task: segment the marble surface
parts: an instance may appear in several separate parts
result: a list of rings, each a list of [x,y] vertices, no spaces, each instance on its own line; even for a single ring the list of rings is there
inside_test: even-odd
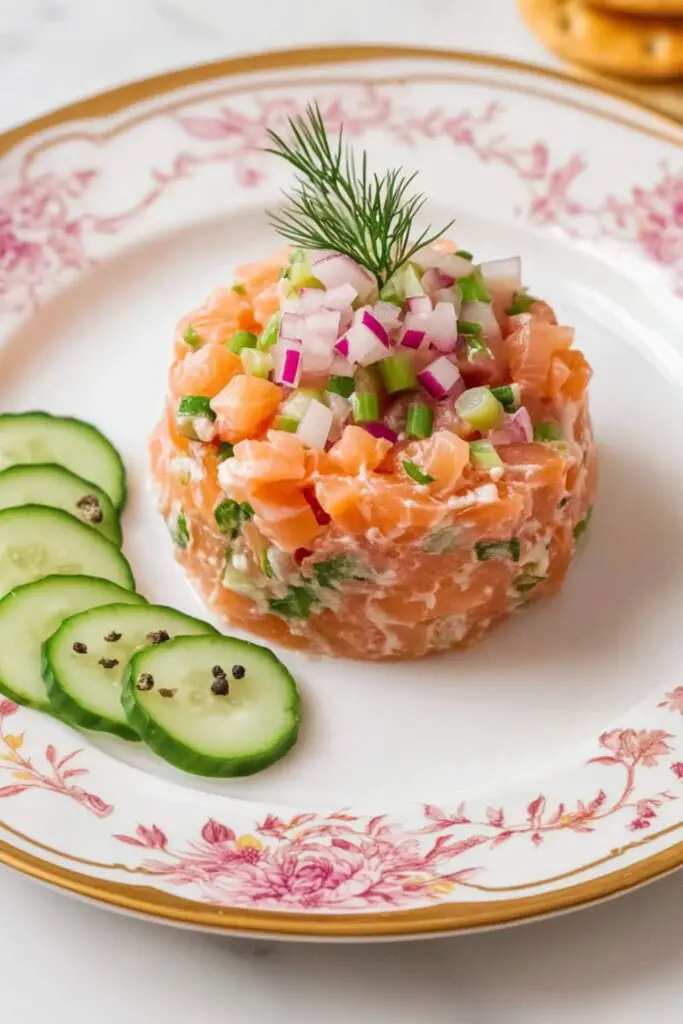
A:
[[[1,868],[0,873],[0,1019],[10,1021],[103,1024],[191,1021],[195,1024],[226,1020],[239,1024],[259,1024],[276,1019],[301,1024],[348,1022],[390,1024],[594,1024],[668,1024],[680,1018],[683,978],[680,968],[683,873],[591,910],[504,931],[450,939],[376,946],[321,946],[233,940],[161,927],[88,906]],[[234,0],[0,0],[0,130],[102,89],[165,69],[251,51],[308,44],[359,41],[419,43],[488,50],[548,64],[554,63],[525,30],[511,0],[296,0],[252,0],[253,18],[244,18],[245,5]]]

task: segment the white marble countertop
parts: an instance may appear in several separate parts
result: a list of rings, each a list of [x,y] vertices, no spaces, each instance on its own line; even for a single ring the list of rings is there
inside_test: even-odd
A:
[[[191,1021],[200,1024],[228,1019],[235,1024],[257,1024],[276,1019],[304,1024],[348,1022],[399,1024],[559,1024],[570,1021],[668,1024],[679,1019],[683,982],[680,966],[683,875],[679,874],[599,907],[537,924],[455,939],[376,946],[320,946],[221,939],[148,924],[72,900],[4,869],[0,871],[0,1019],[10,1021],[103,1024]],[[554,63],[525,30],[511,0],[296,0],[253,0],[251,7],[236,0],[0,0],[0,129],[119,83],[175,67],[257,50],[349,41],[419,43],[499,52],[537,62]]]

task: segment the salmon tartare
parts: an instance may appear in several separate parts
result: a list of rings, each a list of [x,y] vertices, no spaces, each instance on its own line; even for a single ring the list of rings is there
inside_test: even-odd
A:
[[[422,197],[407,198],[410,181],[395,171],[372,179],[341,146],[328,140],[316,108],[294,123],[292,143],[272,134],[273,151],[295,166],[299,183],[288,208],[272,220],[289,245],[270,258],[241,268],[234,284],[219,289],[177,326],[165,412],[150,441],[153,476],[178,559],[208,605],[228,623],[280,644],[334,656],[368,659],[416,657],[473,644],[515,609],[559,590],[590,516],[596,485],[596,455],[588,409],[589,365],[547,303],[526,292],[519,257],[479,262],[440,233],[410,234]]]

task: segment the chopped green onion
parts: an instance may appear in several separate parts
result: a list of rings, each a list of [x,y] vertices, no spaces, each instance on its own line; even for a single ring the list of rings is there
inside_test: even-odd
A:
[[[244,348],[256,348],[258,339],[254,333],[244,330],[240,330],[233,335],[227,343],[228,348],[233,352],[239,354]]]
[[[399,268],[380,291],[380,300],[388,301],[401,306],[408,297],[417,296],[424,294],[421,282],[422,270],[409,262]]]
[[[255,511],[251,505],[246,502],[240,503],[241,514],[245,521],[251,520],[255,516]]]
[[[239,503],[231,499],[225,499],[214,509],[214,517],[219,529],[222,534],[230,534],[233,538],[237,536],[242,522],[242,511]]]
[[[472,302],[491,302],[491,296],[485,287],[478,267],[468,276],[458,279],[457,283],[461,293],[463,303]]]
[[[407,411],[406,428],[406,434],[411,438],[423,439],[431,436],[433,425],[433,411],[431,407],[424,403],[418,402],[410,404]]]
[[[514,293],[512,305],[505,311],[506,315],[511,316],[529,312],[532,307],[538,300],[533,296],[526,294],[526,290],[522,290]]]
[[[218,446],[217,457],[219,463],[224,462],[225,460],[234,456],[234,447],[230,442],[221,441]]]
[[[183,337],[184,342],[191,348],[195,350],[201,347],[204,343],[202,338],[192,325],[190,325],[184,330]]]
[[[261,557],[261,567],[264,575],[268,578],[273,578],[274,574],[273,569],[270,563],[269,554],[269,549],[265,548],[263,551]]]
[[[289,254],[288,261],[291,267],[292,266],[299,263],[305,263],[307,260],[307,255],[304,249],[300,248],[296,248]]]
[[[202,396],[186,396],[181,398],[178,407],[178,416],[183,417],[205,417],[212,421],[216,419],[216,415],[211,407],[209,398]]]
[[[519,384],[513,384],[492,388],[491,392],[494,396],[501,404],[506,413],[512,413],[521,407],[521,388]]]
[[[246,289],[244,284],[240,282],[236,282],[231,286],[231,290],[236,294],[243,296],[246,294]]]
[[[434,477],[423,472],[420,468],[413,460],[406,459],[402,461],[402,465],[405,471],[413,480],[419,484],[426,485],[434,481]]]
[[[300,421],[294,417],[284,416],[281,415],[276,417],[273,423],[273,428],[276,430],[293,433],[296,433]]]
[[[533,425],[533,436],[535,441],[544,442],[553,442],[560,441],[562,437],[559,425],[554,422],[548,421]]]
[[[474,335],[480,337],[482,336],[483,332],[481,324],[462,320],[458,320],[458,333],[468,335]]]
[[[174,526],[172,530],[172,535],[175,545],[183,550],[188,547],[190,540],[190,535],[186,517],[182,508],[176,517]]]
[[[484,338],[482,328],[480,324],[466,321],[458,321],[458,333],[462,334],[467,345],[468,357],[470,361],[478,354],[492,355],[491,351]]]
[[[521,545],[519,539],[513,538],[509,541],[503,542],[499,541],[483,542],[485,541],[475,543],[476,556],[479,561],[486,561],[500,558],[504,559],[509,558],[514,562],[519,562],[521,550]]]
[[[514,588],[520,593],[526,593],[545,580],[546,577],[529,574],[523,574],[514,581]]]
[[[577,523],[573,530],[573,537],[578,540],[586,531],[592,515],[592,507],[588,512],[585,519]]]
[[[337,556],[313,564],[312,569],[318,584],[322,587],[328,588],[333,587],[339,582],[353,577],[354,567],[350,561],[344,556]]]
[[[257,343],[257,348],[263,351],[265,351],[274,345],[278,341],[281,314],[278,310],[271,318],[262,333],[259,337]]]
[[[247,348],[243,348],[240,354],[240,358],[244,372],[252,376],[258,377],[263,379],[267,378],[273,367],[273,360],[271,355],[267,352],[257,349]]]
[[[473,254],[469,251],[462,249],[458,249],[460,250],[456,250],[455,255],[464,259],[471,261],[473,261]]]
[[[272,611],[284,617],[305,619],[309,616],[314,600],[314,594],[309,590],[303,587],[291,586],[284,598],[273,598],[269,600],[269,606]]]
[[[326,390],[339,395],[345,398],[349,398],[354,389],[354,381],[352,377],[333,375],[327,383]]]
[[[462,393],[455,402],[455,412],[475,430],[484,431],[496,429],[501,426],[504,418],[504,408],[488,387],[481,386],[469,389]]]
[[[393,394],[415,388],[417,384],[417,379],[412,357],[407,354],[396,354],[379,361],[379,367],[387,392]]]
[[[352,403],[353,415],[356,423],[364,423],[377,421],[379,417],[379,402],[377,394],[372,392],[360,392],[355,391],[351,397]]]
[[[367,367],[358,367],[355,372],[354,377],[354,391],[361,393],[373,393],[378,394],[381,389],[381,378],[375,366],[369,366]]]
[[[470,442],[470,457],[474,465],[484,469],[497,469],[503,467],[503,463],[496,450],[490,442],[485,440],[478,440]]]

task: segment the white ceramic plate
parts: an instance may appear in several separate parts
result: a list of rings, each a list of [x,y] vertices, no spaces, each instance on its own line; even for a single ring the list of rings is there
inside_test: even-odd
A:
[[[590,536],[561,596],[513,619],[472,652],[386,666],[282,655],[302,686],[306,720],[299,745],[280,765],[252,778],[216,783],[183,776],[132,745],[78,733],[44,716],[0,701],[0,859],[21,870],[107,904],[198,927],[287,936],[373,938],[483,927],[584,904],[661,874],[683,861],[683,680],[679,680],[683,572],[681,459],[683,238],[682,130],[646,111],[554,74],[492,59],[406,50],[355,49],[269,55],[181,72],[95,98],[0,138],[0,402],[3,410],[41,408],[93,420],[119,445],[130,473],[130,499],[125,518],[126,550],[145,595],[202,615],[179,570],[147,486],[146,439],[161,407],[174,322],[247,259],[260,257],[277,245],[263,214],[285,182],[284,170],[260,151],[266,126],[276,127],[313,97],[379,165],[399,163],[419,170],[435,222],[456,216],[458,241],[482,258],[522,253],[527,282],[577,328],[578,341],[596,369],[591,401],[601,452],[601,487]]]

